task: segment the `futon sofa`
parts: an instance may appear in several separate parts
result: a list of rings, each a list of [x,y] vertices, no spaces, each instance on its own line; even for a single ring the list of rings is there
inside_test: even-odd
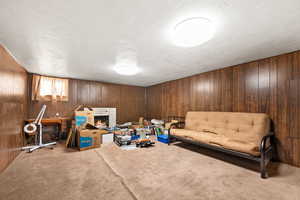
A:
[[[257,113],[248,113],[226,112],[188,112],[186,116],[185,122],[174,123],[169,130],[169,146],[174,139],[195,144],[212,149],[221,151],[227,153],[256,161],[260,163],[261,177],[265,178],[268,176],[266,168],[267,165],[272,158],[273,144],[273,134],[270,130],[270,119],[267,114]]]

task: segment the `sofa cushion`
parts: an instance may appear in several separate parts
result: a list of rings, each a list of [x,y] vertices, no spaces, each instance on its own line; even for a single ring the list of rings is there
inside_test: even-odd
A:
[[[258,145],[254,143],[246,142],[238,140],[234,140],[228,139],[230,140],[225,140],[224,144],[223,142],[223,147],[229,149],[245,153],[250,154],[255,156],[259,156],[260,154],[259,147]]]
[[[247,113],[225,112],[188,112],[186,116],[186,122],[185,129],[197,131],[202,132],[212,132],[225,137],[229,139],[236,140],[253,143],[258,145],[261,141],[262,137],[269,133],[270,126],[270,122],[269,118],[266,114],[258,113]]]
[[[171,134],[177,136],[187,139],[192,140],[203,143],[220,147],[245,153],[250,154],[256,156],[260,156],[259,145],[254,143],[242,141],[240,140],[228,139],[227,137],[213,133],[207,132],[202,132],[184,129],[171,129]]]
[[[202,132],[190,130],[184,129],[171,129],[171,134],[177,136],[182,137],[186,139],[189,139],[204,143],[213,145],[222,146],[222,145],[226,139],[222,136],[218,135],[214,133],[208,132]]]
[[[170,130],[172,135],[183,137],[189,139],[194,139],[196,135],[200,134],[198,132],[198,131],[183,129],[172,129]]]
[[[269,117],[265,114],[259,113],[247,113],[225,112],[187,112],[186,118],[185,129],[171,129],[171,134],[183,137],[205,143],[220,146],[225,148],[250,154],[255,156],[259,156],[260,154],[259,148],[262,137],[268,134],[270,130],[270,121]]]

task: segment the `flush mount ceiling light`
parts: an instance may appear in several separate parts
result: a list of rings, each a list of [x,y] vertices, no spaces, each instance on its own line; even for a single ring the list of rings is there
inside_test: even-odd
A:
[[[134,75],[140,72],[141,70],[138,66],[138,61],[137,50],[134,45],[126,41],[124,42],[119,43],[118,49],[116,57],[116,63],[114,67],[113,68],[116,73],[127,76]]]
[[[173,41],[176,46],[187,47],[192,47],[200,45],[211,39],[213,37],[215,29],[213,23],[208,19],[200,17],[193,17],[195,18],[190,18],[180,22],[179,23],[175,25],[173,32],[173,38],[172,36]]]
[[[114,70],[119,74],[128,76],[138,74],[136,73],[140,72],[140,69],[135,65],[122,64],[118,64],[114,66]]]

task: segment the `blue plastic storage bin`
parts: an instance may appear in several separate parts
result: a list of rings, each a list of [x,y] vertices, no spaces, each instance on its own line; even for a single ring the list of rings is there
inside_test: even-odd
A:
[[[160,142],[168,144],[169,140],[169,139],[168,135],[162,134],[161,135],[157,135],[157,140]]]
[[[140,136],[138,135],[132,135],[131,138],[131,140],[135,140],[139,139]]]

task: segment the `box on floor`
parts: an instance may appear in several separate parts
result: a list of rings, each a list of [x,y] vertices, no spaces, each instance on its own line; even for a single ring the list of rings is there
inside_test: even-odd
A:
[[[77,139],[77,143],[80,151],[94,148],[98,148],[101,146],[102,142],[102,134],[108,133],[106,132],[108,131],[97,129],[89,129],[83,128],[85,129],[79,128],[78,130]]]

